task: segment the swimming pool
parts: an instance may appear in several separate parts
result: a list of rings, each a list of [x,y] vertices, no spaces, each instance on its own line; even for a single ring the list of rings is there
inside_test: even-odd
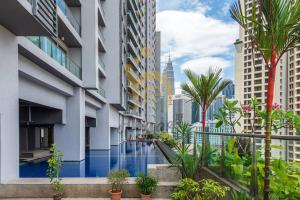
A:
[[[151,142],[135,142],[125,142],[118,146],[111,146],[111,150],[86,150],[86,159],[80,162],[64,162],[62,166],[61,173],[61,177],[107,177],[110,170],[121,169],[127,169],[132,177],[134,177],[140,172],[147,173],[147,164],[164,164],[168,163],[168,162],[160,150],[156,145]],[[47,177],[46,173],[47,169],[47,161],[36,163],[20,163],[19,169],[20,171],[20,177],[25,178],[43,177]]]

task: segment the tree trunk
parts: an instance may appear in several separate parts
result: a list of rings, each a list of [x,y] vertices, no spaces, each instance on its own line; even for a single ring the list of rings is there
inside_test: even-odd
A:
[[[271,66],[269,70],[268,77],[268,90],[266,104],[267,119],[266,120],[266,129],[265,150],[265,167],[264,188],[264,200],[269,200],[270,192],[270,177],[271,157],[271,133],[272,123],[271,119],[272,115],[272,109],[274,94],[275,77],[276,73],[276,57],[277,55],[275,51],[273,51],[271,61]]]
[[[201,158],[201,165],[202,167],[205,166],[206,152],[206,133],[205,135],[206,127],[206,106],[204,106],[206,105],[202,106],[202,143]]]

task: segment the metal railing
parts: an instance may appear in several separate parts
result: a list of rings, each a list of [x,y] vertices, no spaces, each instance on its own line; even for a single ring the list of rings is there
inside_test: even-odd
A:
[[[75,18],[72,13],[70,9],[64,0],[56,0],[57,4],[57,5],[67,18],[68,19],[70,23],[79,35],[81,35],[81,28],[80,24]]]
[[[27,38],[34,44],[42,50],[49,56],[52,58],[62,66],[72,73],[74,75],[80,79],[82,79],[82,68],[70,59],[64,50],[57,45],[52,39],[47,37],[33,36],[28,36]]]
[[[203,164],[219,176],[235,186],[248,193],[253,199],[261,199],[263,193],[264,177],[264,143],[265,135],[247,133],[243,134],[238,134],[219,132],[203,132],[199,128],[190,132],[184,139],[185,143],[193,144],[195,140],[199,146],[202,146],[202,137],[205,137],[204,160]],[[274,189],[282,186],[284,191],[286,177],[290,181],[294,181],[294,185],[299,191],[300,187],[300,148],[296,150],[297,145],[300,146],[300,136],[276,135],[272,135],[272,156],[271,179],[271,195],[278,196],[280,191]],[[175,139],[183,140],[178,133],[174,130],[173,135]],[[278,171],[283,169],[282,173]]]

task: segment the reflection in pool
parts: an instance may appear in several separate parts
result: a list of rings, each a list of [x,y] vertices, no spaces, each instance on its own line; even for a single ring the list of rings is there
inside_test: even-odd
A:
[[[133,177],[137,175],[138,172],[147,173],[147,164],[164,164],[168,162],[157,146],[150,142],[125,142],[118,146],[111,146],[111,150],[86,150],[86,159],[80,162],[64,162],[62,167],[61,174],[62,177],[106,177],[110,170],[119,169],[127,169]],[[20,177],[47,177],[46,173],[47,167],[47,161],[36,163],[20,163]]]

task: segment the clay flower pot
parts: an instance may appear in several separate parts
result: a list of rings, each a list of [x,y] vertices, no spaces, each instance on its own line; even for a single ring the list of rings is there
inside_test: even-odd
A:
[[[122,195],[122,191],[117,193],[114,193],[110,190],[109,192],[111,200],[120,200]]]
[[[141,194],[141,199],[144,200],[151,200],[151,195],[149,195]]]
[[[57,193],[53,195],[53,200],[61,200],[63,196],[63,194],[61,193]]]

